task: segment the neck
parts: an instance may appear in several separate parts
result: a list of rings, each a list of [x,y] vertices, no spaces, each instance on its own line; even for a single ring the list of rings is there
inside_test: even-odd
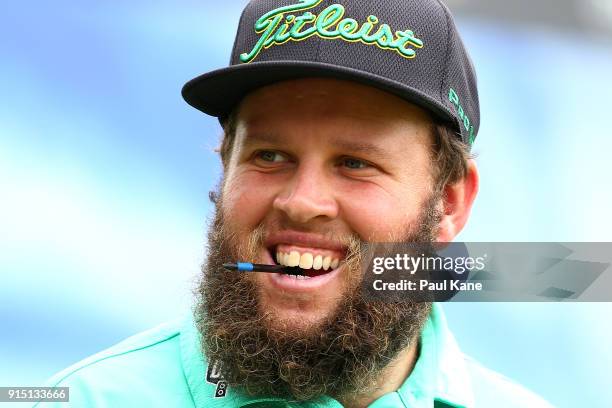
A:
[[[380,374],[372,392],[368,393],[348,396],[338,400],[345,408],[363,408],[368,406],[377,399],[388,393],[397,391],[411,373],[417,361],[419,352],[419,346],[417,341],[412,341],[411,346],[403,350]]]

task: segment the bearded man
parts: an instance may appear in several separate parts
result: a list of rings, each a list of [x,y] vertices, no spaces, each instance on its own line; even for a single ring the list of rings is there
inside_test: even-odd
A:
[[[220,151],[224,176],[212,197],[216,211],[209,233],[208,252],[194,310],[183,319],[135,336],[62,372],[51,381],[53,386],[71,386],[70,398],[76,406],[297,407],[452,407],[549,406],[539,397],[463,356],[448,329],[441,308],[433,302],[385,302],[368,300],[363,292],[362,242],[451,242],[465,225],[478,189],[478,172],[469,152],[478,132],[480,118],[474,69],[447,8],[437,0],[372,1],[256,0],[248,4],[240,21],[230,67],[192,79],[182,91],[189,104],[220,119],[224,132]],[[243,273],[225,269],[224,264],[237,261],[299,268],[302,277],[286,273]]]

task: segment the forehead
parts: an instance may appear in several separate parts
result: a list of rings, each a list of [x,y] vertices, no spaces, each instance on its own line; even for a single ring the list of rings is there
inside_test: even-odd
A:
[[[238,110],[237,119],[245,126],[252,128],[267,127],[282,123],[292,126],[305,126],[314,122],[319,125],[327,123],[348,127],[355,125],[382,129],[400,126],[418,128],[431,125],[432,121],[428,113],[422,109],[394,95],[372,87],[348,81],[320,78],[307,78],[277,83],[261,88],[248,95],[242,102]]]

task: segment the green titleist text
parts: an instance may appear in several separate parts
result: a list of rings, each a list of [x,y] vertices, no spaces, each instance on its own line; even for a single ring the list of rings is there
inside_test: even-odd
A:
[[[281,7],[267,13],[258,19],[255,24],[255,32],[261,36],[256,45],[250,52],[241,54],[239,59],[244,63],[248,63],[254,60],[262,50],[275,45],[281,45],[289,41],[302,41],[314,36],[329,40],[338,39],[349,42],[360,42],[364,44],[376,46],[381,49],[394,51],[406,58],[413,58],[417,55],[414,48],[423,48],[423,41],[417,38],[412,30],[396,31],[394,32],[388,24],[379,24],[379,20],[375,15],[370,15],[365,22],[361,23],[352,18],[344,18],[346,8],[339,4],[331,4],[317,15],[307,11],[320,4],[323,0],[300,0],[298,4]],[[296,14],[301,11],[305,12],[300,15]]]

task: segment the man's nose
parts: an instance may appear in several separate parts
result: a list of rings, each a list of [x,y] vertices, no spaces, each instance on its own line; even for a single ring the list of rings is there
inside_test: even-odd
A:
[[[330,182],[323,169],[316,168],[316,166],[303,164],[296,171],[288,184],[278,195],[274,200],[273,205],[274,208],[283,212],[293,221],[300,223],[306,223],[319,217],[334,218],[338,216],[338,206],[331,187]]]

